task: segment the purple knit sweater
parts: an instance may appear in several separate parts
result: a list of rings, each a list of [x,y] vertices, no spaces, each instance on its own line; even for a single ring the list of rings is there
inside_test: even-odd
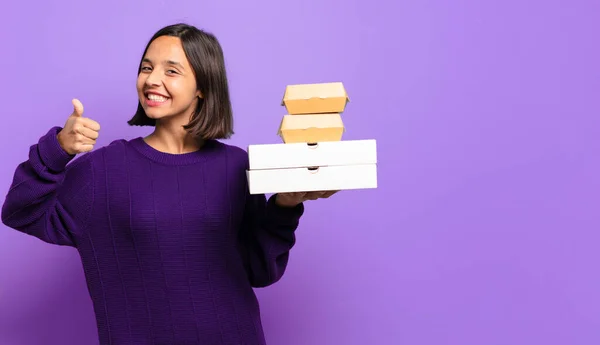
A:
[[[257,345],[265,343],[257,301],[252,287],[266,287],[281,279],[287,265],[289,252],[295,241],[295,232],[304,209],[303,203],[294,208],[279,208],[272,198],[249,194],[245,172],[248,167],[248,155],[241,148],[211,140],[198,152],[174,155],[157,151],[138,138],[129,141],[119,140],[75,159],[62,150],[55,135],[62,129],[56,126],[30,148],[28,160],[19,165],[2,210],[2,220],[5,225],[53,244],[75,247],[80,254],[89,291],[95,312],[100,341],[102,345],[191,344],[239,344]]]

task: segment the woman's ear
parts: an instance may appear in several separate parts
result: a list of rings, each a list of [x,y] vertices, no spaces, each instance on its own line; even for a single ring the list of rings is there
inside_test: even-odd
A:
[[[197,97],[199,98],[203,98],[203,95],[201,91],[199,90],[197,90]]]

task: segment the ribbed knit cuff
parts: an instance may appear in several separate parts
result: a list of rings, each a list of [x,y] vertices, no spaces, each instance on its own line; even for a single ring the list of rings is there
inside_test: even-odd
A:
[[[283,224],[293,224],[297,223],[304,212],[304,205],[302,202],[294,207],[283,207],[276,204],[276,198],[277,194],[273,194],[269,199],[267,205],[267,213],[269,216],[269,218],[278,223]]]
[[[53,127],[47,134],[41,137],[38,143],[38,150],[43,164],[51,170],[57,172],[63,171],[67,165],[75,156],[69,154],[61,147],[57,137],[58,133],[63,129],[60,127]]]

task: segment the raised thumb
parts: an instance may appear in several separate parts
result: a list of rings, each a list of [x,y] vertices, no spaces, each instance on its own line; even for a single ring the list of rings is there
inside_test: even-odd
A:
[[[74,105],[74,110],[71,116],[80,117],[82,116],[84,108],[83,107],[82,103],[77,99],[73,99],[72,101],[73,107]]]

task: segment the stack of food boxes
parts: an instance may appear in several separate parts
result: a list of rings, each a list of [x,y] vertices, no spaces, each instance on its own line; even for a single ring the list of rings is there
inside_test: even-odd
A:
[[[248,146],[249,168],[247,175],[251,194],[265,194],[278,193],[362,189],[377,188],[377,157],[375,140],[341,140],[346,129],[341,118],[349,99],[344,86],[341,82],[328,83],[287,85],[282,104],[288,110],[281,122],[278,133],[285,143],[273,144],[252,145]]]

